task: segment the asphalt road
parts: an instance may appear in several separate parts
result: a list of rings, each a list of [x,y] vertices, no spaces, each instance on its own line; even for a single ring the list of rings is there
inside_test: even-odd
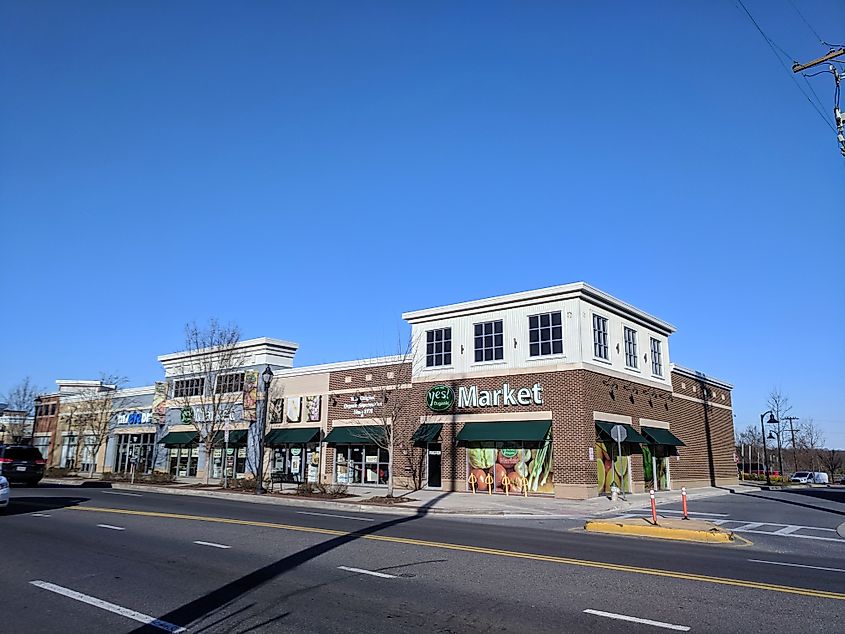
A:
[[[845,602],[845,543],[820,541],[823,553],[806,551],[806,539],[781,539],[791,547],[782,553],[754,545],[732,546],[693,544],[586,534],[573,523],[386,515],[235,502],[230,500],[94,489],[40,487],[14,490],[10,514],[0,518],[0,607],[4,631],[37,632],[162,632],[184,627],[191,632],[303,631],[308,632],[525,632],[652,632],[661,630],[711,632],[845,632],[841,616]],[[753,512],[772,501],[747,499],[743,511]],[[143,624],[144,617],[160,619],[155,625]],[[648,619],[659,624],[630,621],[621,618]]]

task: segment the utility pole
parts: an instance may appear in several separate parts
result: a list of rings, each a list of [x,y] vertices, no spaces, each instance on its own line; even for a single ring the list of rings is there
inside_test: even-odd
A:
[[[797,417],[792,416],[788,416],[783,418],[789,422],[789,428],[791,435],[793,455],[793,460],[796,473],[798,470],[797,451],[797,447],[795,439],[795,431],[793,426],[793,422],[800,419]]]
[[[842,112],[839,105],[840,91],[842,76],[833,64],[828,64],[828,71],[833,75],[835,82],[834,115],[837,137],[841,153],[845,158],[845,116]],[[792,69],[795,74],[833,60],[840,57],[845,56],[845,48],[831,49],[826,55],[802,64],[797,62],[793,63]]]

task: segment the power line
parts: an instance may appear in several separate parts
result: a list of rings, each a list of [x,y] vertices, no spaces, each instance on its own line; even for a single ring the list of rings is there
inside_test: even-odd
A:
[[[792,0],[788,0],[790,4],[801,19],[818,40],[822,45],[828,46],[834,48],[844,45],[835,45],[828,42],[823,39],[804,16],[797,7]]]
[[[808,94],[803,89],[788,66],[784,62],[778,51],[779,50],[789,59],[795,60],[779,46],[766,34],[745,5],[742,0],[737,0],[738,3],[757,30],[766,42],[781,65],[789,75],[797,88],[810,104],[824,123],[836,134],[836,129]]]

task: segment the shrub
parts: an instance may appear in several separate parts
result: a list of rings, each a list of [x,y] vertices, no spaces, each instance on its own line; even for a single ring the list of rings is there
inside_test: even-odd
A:
[[[45,472],[45,477],[66,477],[70,473],[70,469],[59,467],[48,467]]]
[[[334,497],[338,497],[346,495],[348,490],[348,486],[344,484],[333,484],[328,489],[328,494]]]

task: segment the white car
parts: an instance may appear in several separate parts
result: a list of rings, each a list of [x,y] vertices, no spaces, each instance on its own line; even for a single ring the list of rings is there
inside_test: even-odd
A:
[[[3,512],[8,506],[10,498],[10,489],[8,480],[4,477],[0,475],[0,512]]]
[[[790,479],[791,482],[802,483],[807,483],[812,481],[813,476],[813,472],[804,471],[800,471],[793,474]]]

